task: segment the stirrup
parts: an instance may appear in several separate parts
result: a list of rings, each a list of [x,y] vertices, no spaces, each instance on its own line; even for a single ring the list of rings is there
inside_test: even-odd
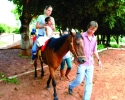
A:
[[[38,52],[38,57],[40,60],[40,61],[44,62],[42,58],[41,52],[41,48]]]

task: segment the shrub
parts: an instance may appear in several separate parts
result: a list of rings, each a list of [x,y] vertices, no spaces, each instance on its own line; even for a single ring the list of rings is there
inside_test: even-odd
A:
[[[116,42],[116,40],[112,37],[110,37],[110,42]]]
[[[114,48],[118,48],[121,47],[117,44],[111,44],[111,47]]]
[[[13,29],[12,33],[19,34],[20,34],[19,29],[20,28],[14,28],[14,31]]]
[[[4,33],[5,32],[5,28],[0,25],[0,33]]]
[[[106,47],[102,44],[99,44],[97,48],[97,50],[100,50],[105,48]]]

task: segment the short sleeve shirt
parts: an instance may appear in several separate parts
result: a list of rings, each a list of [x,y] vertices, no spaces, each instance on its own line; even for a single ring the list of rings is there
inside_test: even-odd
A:
[[[89,40],[87,32],[82,33],[82,36],[84,40],[83,39],[84,43],[84,50],[86,58],[86,60],[85,65],[90,66],[94,64],[93,54],[95,50],[96,52],[97,48],[97,43],[95,35],[93,33],[91,40]]]
[[[45,20],[46,16],[44,15],[40,15],[37,20],[38,23],[39,21],[40,25],[41,25],[45,24]],[[45,33],[45,29],[44,28],[40,28],[38,31],[38,35],[44,35]]]

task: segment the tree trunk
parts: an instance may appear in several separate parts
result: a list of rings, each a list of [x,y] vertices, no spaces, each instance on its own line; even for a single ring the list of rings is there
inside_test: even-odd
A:
[[[107,37],[106,46],[110,46],[110,35],[108,33]]]
[[[24,56],[30,56],[31,54],[30,44],[29,31],[29,25],[22,25],[20,29],[21,37],[21,44],[20,48],[21,46],[20,54]]]
[[[97,37],[97,43],[100,44],[101,44],[101,42],[98,34]]]
[[[105,35],[103,33],[102,38],[102,44],[104,45],[106,41],[105,40]]]
[[[22,15],[20,17],[21,25],[20,29],[21,39],[21,47],[20,54],[24,56],[30,56],[31,54],[30,45],[29,30],[29,23],[30,23],[32,18],[30,13],[29,6],[29,0],[24,0],[23,9]]]
[[[119,44],[119,36],[117,35],[115,35],[114,38],[115,39],[117,44]]]

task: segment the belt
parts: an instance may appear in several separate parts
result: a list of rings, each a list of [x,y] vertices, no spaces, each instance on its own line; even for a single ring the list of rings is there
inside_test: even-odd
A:
[[[43,35],[39,35],[38,33],[38,36],[45,36]]]

